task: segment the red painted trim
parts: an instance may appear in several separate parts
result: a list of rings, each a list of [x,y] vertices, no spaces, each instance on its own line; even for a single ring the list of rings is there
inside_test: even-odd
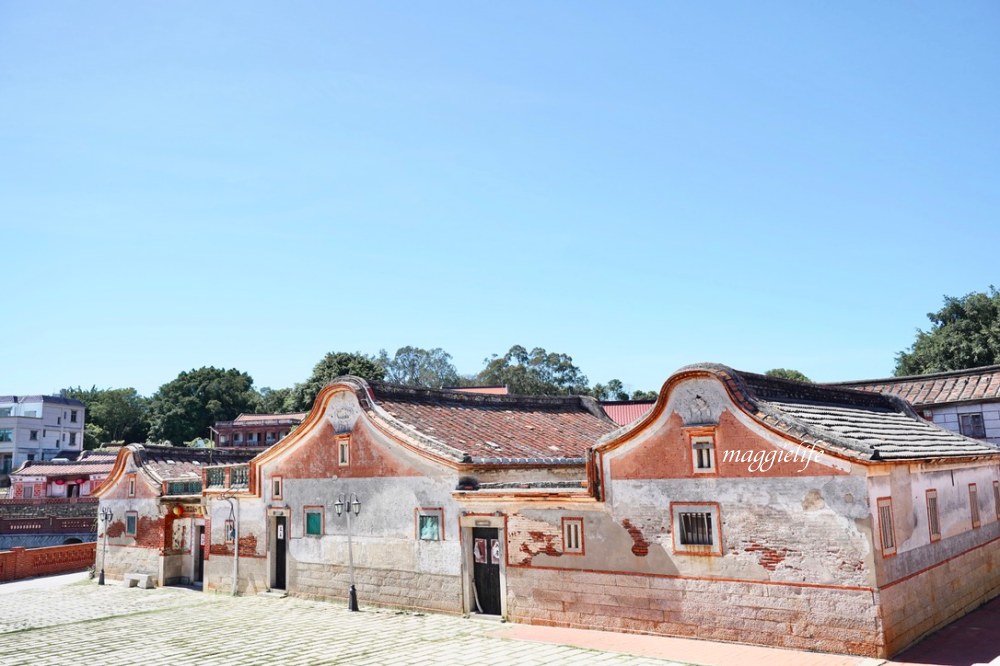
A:
[[[896,555],[897,551],[896,537],[894,525],[894,514],[892,504],[892,498],[888,496],[876,498],[876,504],[878,517],[880,550],[883,560]],[[887,552],[884,542],[884,531],[882,523],[881,510],[881,502],[886,501],[889,508],[890,518],[890,529],[892,530],[893,544],[891,552]]]
[[[563,554],[570,556],[583,556],[586,554],[585,550],[584,519],[581,517],[567,517],[563,516],[561,521],[563,544]],[[566,523],[575,523],[579,525],[579,538],[580,546],[579,550],[573,550],[571,551],[566,549]]]
[[[563,572],[572,571],[573,572],[645,577],[664,579],[690,580],[754,584],[760,585],[818,589],[839,590],[865,592],[875,592],[875,588],[859,586],[842,586],[813,583],[805,583],[717,577],[689,576],[674,574],[663,574],[644,572],[558,567],[529,564],[508,564],[512,567],[529,569],[548,570]]]
[[[878,589],[883,590],[922,574],[972,552],[985,547],[996,542],[1000,541],[1000,535],[990,540],[949,557],[935,564],[902,577],[889,583],[879,586]]]
[[[717,502],[670,502],[669,507],[671,526],[671,531],[672,551],[675,555],[721,557],[723,541],[721,514],[721,505]],[[673,524],[674,516],[674,507],[688,507],[714,507],[719,536],[719,543],[713,545],[712,551],[698,551],[678,550],[679,526]]]

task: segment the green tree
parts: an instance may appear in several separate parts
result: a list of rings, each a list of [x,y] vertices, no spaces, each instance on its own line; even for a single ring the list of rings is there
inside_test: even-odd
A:
[[[157,440],[168,440],[177,445],[201,436],[208,436],[209,428],[217,421],[231,420],[241,413],[253,412],[259,398],[253,388],[253,379],[249,374],[233,369],[223,369],[212,367],[203,367],[198,369],[180,373],[176,379],[160,387],[151,400],[150,407],[151,437]]]
[[[378,362],[385,368],[385,381],[410,386],[433,388],[457,385],[460,380],[457,370],[451,361],[451,356],[440,347],[428,350],[416,347],[408,346],[398,349],[391,359],[384,349],[380,351]]]
[[[899,352],[896,356],[895,376],[903,376],[964,369],[1000,363],[1000,292],[991,284],[988,293],[974,292],[959,298],[946,296],[941,310],[926,314],[932,325],[929,331],[917,330],[916,340],[908,351]]]
[[[774,368],[765,373],[766,376],[792,380],[809,383],[812,383],[812,380],[798,370],[781,368]]]
[[[65,389],[61,392],[64,397],[80,400],[87,407],[84,438],[85,448],[95,448],[110,441],[141,442],[146,441],[149,429],[148,409],[150,402],[133,388],[101,389],[92,386],[89,390],[80,387]]]
[[[310,377],[305,382],[298,384],[292,389],[288,404],[292,411],[307,411],[311,409],[317,395],[322,388],[339,376],[352,375],[368,380],[381,381],[385,378],[385,369],[378,359],[361,353],[329,352],[316,364]]]
[[[630,399],[634,401],[654,401],[658,399],[658,394],[656,391],[652,391],[636,390],[632,394]]]
[[[279,414],[294,411],[291,407],[293,392],[292,388],[271,389],[270,387],[264,387],[260,389],[257,409],[257,413],[270,414]]]
[[[149,429],[148,411],[150,403],[133,388],[127,388],[104,390],[91,409],[88,416],[95,424],[100,426],[111,441],[140,442],[146,441]]]
[[[629,395],[621,381],[617,379],[611,379],[606,385],[598,383],[594,385],[590,392],[593,397],[601,401],[620,401],[629,399]]]
[[[515,345],[503,357],[495,355],[484,360],[486,365],[477,377],[478,382],[489,385],[506,385],[511,393],[527,395],[579,395],[588,393],[588,379],[573,363],[571,357],[565,354],[551,353],[538,346],[529,352],[523,346]]]

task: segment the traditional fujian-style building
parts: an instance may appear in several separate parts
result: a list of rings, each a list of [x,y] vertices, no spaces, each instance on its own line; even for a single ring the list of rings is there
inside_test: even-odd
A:
[[[203,537],[207,527],[202,499],[203,470],[206,466],[223,462],[245,462],[263,449],[227,450],[153,446],[131,444],[120,449],[114,465],[104,483],[93,492],[100,502],[100,510],[111,510],[111,519],[105,522],[99,510],[97,567],[113,579],[121,579],[128,574],[142,574],[155,584],[198,583],[203,577],[207,543]]]
[[[589,398],[532,398],[411,389],[340,378],[321,391],[310,414],[290,436],[247,462],[217,460],[202,467],[203,490],[180,502],[150,485],[148,514],[164,517],[178,505],[207,536],[202,554],[205,588],[247,594],[268,590],[319,598],[346,597],[353,577],[361,603],[501,616],[514,621],[664,634],[880,656],[893,654],[1000,592],[1000,558],[990,546],[1000,535],[1000,452],[993,445],[938,428],[895,397],[777,379],[711,364],[684,367],[668,379],[651,411],[621,428]],[[106,500],[121,503],[120,488],[136,470],[120,458],[121,470]],[[128,571],[127,548],[107,555],[120,574]],[[177,528],[165,523],[153,530],[160,548]]]

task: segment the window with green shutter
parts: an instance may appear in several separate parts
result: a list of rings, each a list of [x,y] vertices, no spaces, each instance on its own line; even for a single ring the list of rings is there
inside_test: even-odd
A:
[[[311,536],[322,536],[323,532],[323,514],[322,509],[306,509],[305,513],[306,535]]]

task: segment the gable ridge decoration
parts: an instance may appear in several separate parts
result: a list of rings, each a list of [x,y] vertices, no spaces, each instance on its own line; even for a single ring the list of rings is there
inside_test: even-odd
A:
[[[101,481],[100,485],[91,492],[92,496],[100,498],[125,475],[129,458],[134,457],[137,470],[143,472],[143,477],[148,477],[148,472],[143,466],[139,457],[141,452],[145,447],[141,444],[133,443],[120,448],[115,459],[115,463],[105,479]]]
[[[592,447],[588,455],[588,462],[622,445],[635,437],[661,416],[672,392],[680,382],[696,377],[712,377],[721,382],[735,405],[765,428],[792,441],[815,446],[836,457],[865,464],[900,461],[953,459],[959,457],[966,459],[999,456],[1000,451],[997,447],[943,430],[922,420],[907,402],[895,396],[805,383],[735,370],[722,364],[702,363],[682,367],[666,381],[652,410],[643,418],[603,437]],[[860,437],[852,438],[830,427],[820,427],[801,417],[804,409],[828,410],[830,414],[852,410],[879,418],[895,416],[905,418],[905,424],[919,430],[923,429],[928,439],[943,442],[937,447],[901,449],[902,445],[890,442],[883,436],[872,441],[862,441],[870,438]],[[884,457],[880,447],[887,447],[888,458]]]

